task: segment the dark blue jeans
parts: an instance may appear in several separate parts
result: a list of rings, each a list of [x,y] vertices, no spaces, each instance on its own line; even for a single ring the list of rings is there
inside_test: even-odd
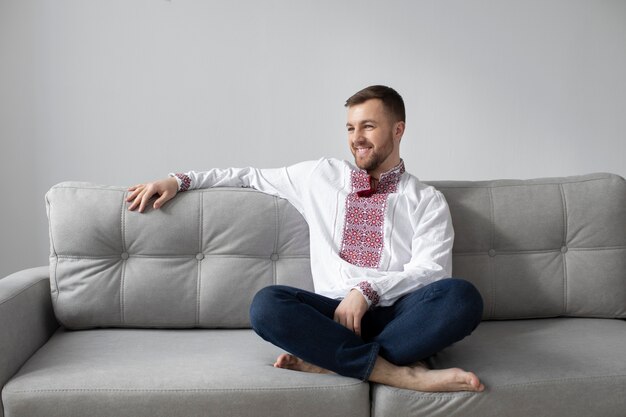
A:
[[[334,312],[341,300],[334,300],[308,291],[286,286],[276,285],[263,288],[254,297],[250,310],[251,327],[264,339],[305,361],[342,375],[367,380],[379,355],[396,365],[408,365],[428,358],[437,352],[469,335],[479,324],[482,316],[483,304],[480,294],[472,284],[463,280],[450,278],[437,281],[402,297],[393,306],[370,308],[362,319],[362,337],[357,335],[333,320]]]

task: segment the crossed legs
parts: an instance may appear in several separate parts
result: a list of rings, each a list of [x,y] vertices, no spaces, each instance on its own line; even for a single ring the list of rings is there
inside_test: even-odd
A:
[[[473,373],[456,368],[441,370],[430,370],[420,361],[468,335],[479,324],[482,313],[482,300],[477,290],[465,280],[447,279],[433,283],[402,298],[392,306],[372,309],[365,314],[362,321],[362,338],[332,320],[333,314],[340,301],[331,299],[306,291],[284,286],[273,286],[265,288],[258,293],[251,306],[251,318],[252,326],[260,336],[290,353],[279,356],[274,366],[309,372],[330,372],[398,387],[422,391],[481,391],[484,387]]]

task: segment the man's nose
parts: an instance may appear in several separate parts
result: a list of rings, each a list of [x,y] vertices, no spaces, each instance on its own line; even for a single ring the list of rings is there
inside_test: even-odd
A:
[[[368,144],[366,138],[359,136],[355,136],[352,141],[353,146],[357,147],[360,146]]]
[[[357,140],[361,138],[363,138],[364,130],[360,128],[355,128],[353,132],[354,138]]]

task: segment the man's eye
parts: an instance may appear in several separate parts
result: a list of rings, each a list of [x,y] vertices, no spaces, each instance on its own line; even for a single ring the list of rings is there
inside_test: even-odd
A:
[[[375,127],[372,125],[365,125],[365,128],[368,129],[372,129]]]
[[[353,127],[349,127],[347,128],[348,132],[350,132],[354,131],[354,128]]]

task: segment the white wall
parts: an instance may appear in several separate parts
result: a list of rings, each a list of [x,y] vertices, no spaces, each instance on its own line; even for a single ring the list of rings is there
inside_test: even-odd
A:
[[[480,179],[560,176],[605,171],[626,176],[626,1],[614,0],[333,1],[255,0],[238,1],[164,0],[0,0],[0,163],[2,202],[0,209],[0,276],[22,268],[47,263],[47,228],[43,196],[48,187],[67,179],[126,185],[163,176],[166,172],[222,166],[279,166],[327,155],[347,158],[344,99],[362,87],[376,83],[391,85],[406,98],[408,127],[402,148],[408,170],[424,179]]]

